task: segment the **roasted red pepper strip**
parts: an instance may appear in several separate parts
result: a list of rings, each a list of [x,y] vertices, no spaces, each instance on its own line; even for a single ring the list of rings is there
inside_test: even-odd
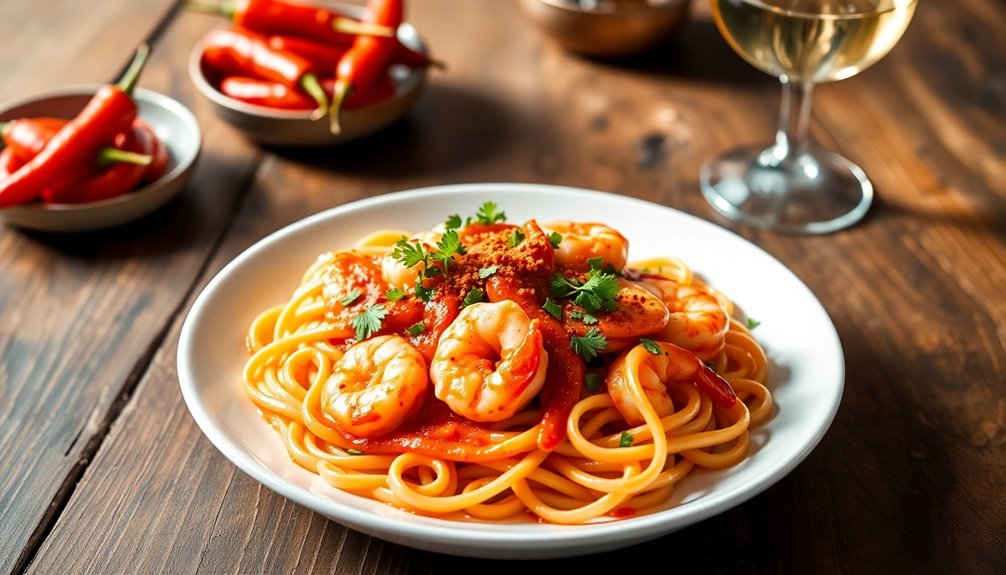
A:
[[[0,128],[5,146],[11,149],[13,154],[17,156],[24,162],[29,161],[40,153],[45,146],[69,120],[62,118],[56,118],[43,117],[39,118],[28,118],[18,119],[3,123]]]
[[[77,117],[70,121],[56,133],[40,153],[12,174],[0,182],[0,209],[37,199],[44,189],[64,174],[83,164],[94,161],[94,156],[102,147],[112,143],[116,134],[128,129],[136,116],[136,107],[130,96],[149,53],[149,48],[143,43],[138,49],[132,64],[118,85],[102,86]]]
[[[217,4],[190,0],[186,5],[187,9],[227,16],[237,25],[265,34],[293,35],[312,39],[323,43],[349,46],[358,34],[365,34],[389,37],[395,35],[395,29],[361,22],[342,13],[316,6],[300,3],[293,3],[276,0],[234,0]]]
[[[203,59],[212,69],[224,76],[252,76],[267,80],[284,83],[291,88],[304,89],[318,104],[318,118],[322,117],[328,110],[328,98],[321,86],[310,61],[291,52],[276,49],[270,46],[267,37],[247,30],[237,29],[212,31],[204,41]]]
[[[369,86],[383,74],[395,50],[397,39],[366,36],[359,36],[340,61],[335,74],[336,79],[330,112],[330,128],[333,134],[338,134],[341,130],[339,123],[339,113],[346,96],[353,90]],[[369,0],[366,21],[396,28],[402,23],[404,10],[403,0]]]

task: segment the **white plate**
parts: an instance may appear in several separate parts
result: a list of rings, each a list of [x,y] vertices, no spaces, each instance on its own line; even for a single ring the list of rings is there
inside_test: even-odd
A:
[[[247,250],[222,270],[197,299],[182,329],[177,360],[182,392],[194,419],[217,448],[243,471],[276,492],[349,527],[392,542],[438,552],[489,558],[542,558],[594,553],[653,539],[736,506],[778,481],[804,459],[821,439],[837,411],[843,387],[844,365],[839,339],[826,312],[807,287],[782,264],[746,240],[702,220],[659,205],[599,192],[539,185],[511,184],[476,184],[430,188],[380,196],[323,212],[276,232]],[[340,492],[290,461],[277,434],[261,419],[243,391],[241,371],[246,358],[243,335],[255,315],[264,308],[287,300],[305,269],[321,251],[344,247],[376,228],[425,229],[443,221],[451,213],[471,214],[485,200],[495,200],[513,221],[560,218],[605,221],[630,239],[630,260],[660,255],[680,256],[713,285],[728,294],[746,314],[763,322],[754,332],[770,358],[769,384],[778,408],[772,420],[752,433],[752,455],[740,464],[725,471],[695,473],[682,481],[665,510],[632,518],[580,526],[443,520],[413,515],[367,499]]]

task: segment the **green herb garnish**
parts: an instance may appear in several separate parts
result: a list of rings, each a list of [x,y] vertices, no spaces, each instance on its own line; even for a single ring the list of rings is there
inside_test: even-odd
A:
[[[506,243],[507,247],[513,248],[518,246],[523,242],[525,238],[525,234],[518,228],[514,228],[511,234]]]
[[[429,302],[432,298],[436,290],[426,288],[423,284],[422,277],[417,277],[414,292],[417,298],[425,302]]]
[[[558,297],[575,297],[574,303],[591,313],[606,312],[614,311],[617,307],[615,300],[619,292],[618,278],[613,274],[606,273],[596,268],[592,268],[588,274],[588,279],[582,285],[579,281],[568,279],[559,274],[553,275],[550,285],[551,292]]]
[[[462,220],[459,214],[453,214],[449,215],[444,224],[446,229],[456,229],[462,227]]]
[[[346,452],[350,455],[358,456],[364,454],[364,452],[358,449],[352,448],[346,450]]]
[[[544,310],[556,319],[561,321],[563,318],[563,311],[561,306],[554,302],[550,299],[546,299],[546,300],[542,307]]]
[[[390,301],[394,302],[398,301],[402,299],[406,296],[406,292],[400,288],[389,288],[385,293],[385,298]]]
[[[583,336],[571,336],[571,344],[574,352],[581,356],[585,361],[590,361],[597,357],[598,353],[607,347],[607,340],[600,332],[598,328],[592,328]]]
[[[552,247],[557,249],[562,241],[562,236],[557,232],[553,232],[549,234],[548,239]]]
[[[473,304],[483,301],[484,295],[484,291],[478,288],[472,288],[465,297],[462,303],[462,307],[466,307]]]
[[[601,379],[599,375],[595,373],[587,373],[585,376],[584,383],[587,391],[592,393],[597,392],[600,388],[601,383]]]
[[[574,321],[579,321],[587,325],[595,325],[600,321],[596,317],[588,313],[577,311],[579,310],[575,310],[570,312],[570,318]]]
[[[426,328],[424,322],[420,321],[407,328],[406,332],[413,336],[417,336],[424,332]]]
[[[340,304],[345,307],[350,305],[358,299],[362,295],[362,291],[354,287],[349,293],[340,300]]]
[[[479,208],[474,219],[476,223],[489,225],[498,222],[502,222],[506,220],[506,216],[505,212],[498,210],[498,207],[496,203],[491,201],[485,201]]]
[[[657,355],[662,355],[662,350],[658,343],[653,340],[646,338],[640,338],[640,342],[647,351],[652,354]]]
[[[386,312],[381,304],[377,304],[366,308],[364,312],[354,318],[350,323],[355,330],[355,337],[359,341],[369,338],[373,333],[380,330],[382,320],[386,317]]]
[[[753,329],[757,327],[761,324],[761,322],[752,318],[747,318],[747,325],[748,329]]]
[[[623,431],[620,436],[619,441],[619,447],[628,447],[632,446],[634,439],[633,435],[627,431]]]
[[[478,279],[485,279],[496,273],[499,267],[495,265],[485,267],[478,269]]]

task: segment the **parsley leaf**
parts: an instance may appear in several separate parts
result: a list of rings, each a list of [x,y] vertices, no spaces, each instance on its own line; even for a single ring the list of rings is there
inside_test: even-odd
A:
[[[442,262],[445,273],[449,264],[455,254],[464,255],[467,251],[461,241],[457,231],[453,230],[447,230],[437,242],[438,252],[434,254],[434,258]]]
[[[574,352],[581,356],[585,361],[590,361],[596,357],[600,351],[603,351],[607,346],[607,340],[600,332],[598,328],[592,328],[583,336],[571,336],[571,344]]]
[[[350,305],[358,299],[362,295],[362,291],[354,287],[349,293],[340,300],[340,304],[345,307]]]
[[[393,302],[398,301],[402,299],[406,296],[406,292],[400,288],[390,288],[384,294],[387,299]]]
[[[456,214],[449,215],[444,224],[448,230],[460,228],[462,225],[462,221],[460,215]]]
[[[496,203],[491,201],[485,201],[479,208],[476,214],[475,222],[481,224],[491,224],[507,220],[506,219],[506,215],[504,211],[499,211]]]
[[[430,255],[423,246],[422,244],[417,241],[413,243],[409,243],[407,236],[402,236],[396,243],[391,255],[396,260],[400,262],[406,267],[412,267],[420,263],[428,264]]]
[[[617,307],[615,300],[620,290],[617,277],[593,267],[589,272],[587,281],[580,283],[576,280],[568,279],[558,274],[553,275],[550,284],[551,292],[558,297],[570,297],[575,295],[574,303],[591,313],[606,312],[614,311]]]
[[[561,321],[563,318],[563,311],[561,307],[550,299],[546,299],[546,300],[542,307],[545,311],[556,319]]]
[[[351,325],[355,330],[355,338],[360,341],[368,338],[375,332],[379,331],[381,327],[381,321],[386,317],[386,312],[382,305],[378,304],[369,307],[351,321]]]
[[[587,391],[593,393],[598,391],[600,387],[601,383],[601,379],[599,375],[595,373],[586,373],[584,383]]]
[[[761,322],[752,318],[748,318],[747,321],[747,325],[748,329],[753,329],[757,327],[761,324]]]
[[[466,307],[473,304],[478,303],[483,301],[484,293],[482,289],[476,288],[472,288],[465,297],[462,303],[462,307]]]
[[[358,449],[352,448],[350,448],[345,451],[350,455],[358,456],[364,454],[364,452]]]
[[[558,248],[562,240],[562,236],[557,232],[553,231],[548,237],[549,242],[553,248]]]
[[[485,279],[496,273],[498,270],[498,266],[494,265],[485,267],[478,269],[478,279]]]
[[[596,258],[591,258],[587,260],[587,262],[591,270],[596,270],[601,269],[603,262],[603,257],[594,257]]]
[[[435,289],[429,289],[424,286],[422,282],[422,277],[417,277],[414,291],[417,298],[425,302],[429,302],[432,298],[435,292]]]
[[[406,332],[413,336],[417,336],[424,332],[426,328],[424,322],[420,321],[407,328],[406,327]]]
[[[574,310],[570,312],[570,319],[575,321],[579,321],[587,325],[595,325],[600,321],[596,317],[590,314]]]
[[[510,236],[507,241],[506,245],[511,248],[516,247],[522,243],[525,238],[525,234],[518,228],[514,228]]]
[[[619,441],[619,447],[628,447],[632,446],[634,440],[634,436],[630,433],[626,431],[623,431],[620,436]]]
[[[640,342],[649,353],[656,355],[661,355],[662,351],[661,347],[654,340],[646,338],[640,338]]]

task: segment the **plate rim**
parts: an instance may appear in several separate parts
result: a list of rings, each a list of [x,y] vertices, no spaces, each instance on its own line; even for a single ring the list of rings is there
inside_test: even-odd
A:
[[[427,549],[461,546],[448,552],[483,557],[473,545],[485,551],[513,549],[517,543],[524,549],[538,550],[574,543],[584,546],[594,543],[613,548],[612,543],[645,540],[691,525],[744,503],[779,481],[805,460],[821,441],[833,422],[841,402],[845,380],[844,352],[834,324],[823,305],[804,282],[784,264],[759,246],[737,234],[701,218],[673,208],[638,198],[576,187],[526,183],[465,183],[423,187],[374,196],[327,209],[282,227],[250,245],[218,271],[202,290],[189,310],[182,326],[177,351],[177,371],[184,401],[200,429],[221,453],[242,471],[278,494],[349,527],[401,544],[422,547],[416,540],[432,541]],[[832,390],[821,424],[786,461],[752,476],[743,486],[702,497],[700,505],[687,504],[673,508],[676,514],[670,526],[663,514],[670,509],[615,522],[570,526],[545,524],[546,528],[526,533],[517,531],[490,531],[466,529],[471,523],[432,518],[443,525],[393,520],[305,490],[269,472],[217,428],[196,396],[195,378],[182,353],[191,347],[195,322],[209,296],[230,273],[272,243],[328,219],[344,217],[405,198],[451,195],[505,194],[511,191],[603,198],[650,209],[658,208],[670,211],[702,227],[732,236],[773,261],[810,297],[829,327],[827,335],[835,353],[837,368],[832,385],[821,389]],[[585,553],[559,549],[551,557]]]

